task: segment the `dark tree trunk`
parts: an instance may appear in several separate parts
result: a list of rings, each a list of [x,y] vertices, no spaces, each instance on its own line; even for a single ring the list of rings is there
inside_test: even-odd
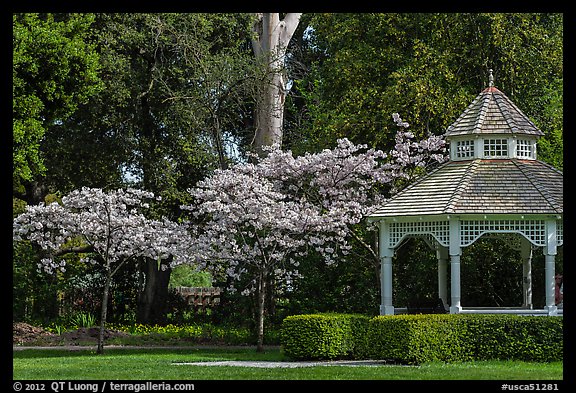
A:
[[[45,202],[45,197],[49,192],[48,187],[43,179],[41,179],[28,182],[24,183],[24,190],[13,190],[13,196],[20,199],[25,201],[29,205],[36,205],[41,202]]]
[[[265,306],[266,294],[267,288],[266,284],[267,276],[266,270],[260,274],[258,281],[257,302],[257,348],[257,352],[263,352],[264,348],[263,344],[264,340],[264,328]]]
[[[102,297],[101,314],[97,348],[96,354],[104,354],[104,332],[106,324],[107,316],[107,312],[109,292],[112,280],[112,272],[109,264],[107,261],[106,266],[106,279]]]
[[[161,260],[159,265],[157,260],[146,258],[141,262],[141,270],[145,277],[143,287],[141,287],[139,294],[136,321],[137,323],[146,324],[153,324],[165,322],[168,296],[168,287],[171,271],[168,260]]]

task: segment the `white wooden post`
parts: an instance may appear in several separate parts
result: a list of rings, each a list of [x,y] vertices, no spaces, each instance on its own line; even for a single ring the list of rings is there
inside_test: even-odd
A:
[[[456,314],[460,313],[462,307],[460,302],[461,298],[460,277],[460,258],[461,254],[460,231],[460,223],[458,219],[451,217],[449,220],[449,246],[450,262],[451,284],[451,295],[450,314]]]
[[[389,247],[389,224],[385,221],[379,221],[379,254],[381,263],[380,267],[381,293],[380,315],[394,315],[394,307],[392,303],[392,258],[394,251],[393,249]]]
[[[436,251],[438,262],[438,295],[446,308],[448,306],[447,283],[447,268],[448,252],[448,248],[438,245]]]
[[[532,268],[531,270],[532,262],[532,245],[526,238],[522,238],[521,249],[521,257],[523,261],[523,307],[530,309],[534,308],[533,307],[532,300]]]
[[[546,246],[544,247],[545,261],[545,292],[546,304],[545,308],[548,312],[549,315],[555,315],[557,311],[557,308],[555,304],[555,256],[557,252],[557,231],[556,222],[553,218],[545,221],[546,235]]]

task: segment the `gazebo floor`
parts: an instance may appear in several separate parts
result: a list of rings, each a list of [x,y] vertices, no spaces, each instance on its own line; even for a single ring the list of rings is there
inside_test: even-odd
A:
[[[518,307],[463,307],[459,313],[466,314],[513,314],[518,315],[537,316],[539,315],[548,316],[548,310],[544,309],[530,309]],[[558,316],[563,316],[563,308],[558,308],[555,315]]]
[[[510,314],[532,316],[548,316],[548,310],[544,309],[531,309],[519,307],[463,307],[460,311],[461,314]],[[393,310],[395,315],[405,314],[409,314],[407,307],[397,307]],[[558,308],[554,316],[563,316],[563,308]]]

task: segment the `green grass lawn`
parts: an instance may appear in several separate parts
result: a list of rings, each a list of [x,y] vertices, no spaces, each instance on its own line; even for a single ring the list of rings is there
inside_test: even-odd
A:
[[[91,350],[68,351],[61,349],[51,349],[47,350],[29,349],[13,352],[13,380],[218,380],[507,380],[563,380],[563,363],[530,363],[514,361],[470,362],[450,364],[436,362],[423,364],[419,366],[386,365],[378,366],[321,366],[294,368],[262,368],[250,367],[178,365],[174,363],[202,361],[229,360],[256,360],[283,361],[287,360],[280,349],[273,349],[257,354],[253,348],[222,348],[159,349],[143,348],[133,349],[107,348],[104,355],[97,355]]]

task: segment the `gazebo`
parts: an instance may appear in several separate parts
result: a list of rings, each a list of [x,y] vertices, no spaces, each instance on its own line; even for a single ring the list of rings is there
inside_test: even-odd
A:
[[[446,131],[445,138],[451,155],[448,161],[399,192],[368,217],[368,221],[379,226],[379,255],[381,262],[381,315],[390,315],[404,311],[393,306],[392,270],[393,258],[396,250],[407,237],[422,237],[436,253],[438,264],[438,296],[450,313],[502,313],[558,315],[564,312],[555,305],[555,259],[558,247],[563,245],[563,173],[536,158],[537,139],[544,134],[507,96],[495,87],[491,69],[489,86],[482,91]],[[508,236],[521,252],[523,263],[523,307],[479,308],[465,307],[461,302],[460,260],[464,248],[471,245],[482,236]],[[532,309],[532,250],[541,246],[545,259],[545,305],[543,309]],[[450,292],[448,293],[448,265],[450,276]]]

